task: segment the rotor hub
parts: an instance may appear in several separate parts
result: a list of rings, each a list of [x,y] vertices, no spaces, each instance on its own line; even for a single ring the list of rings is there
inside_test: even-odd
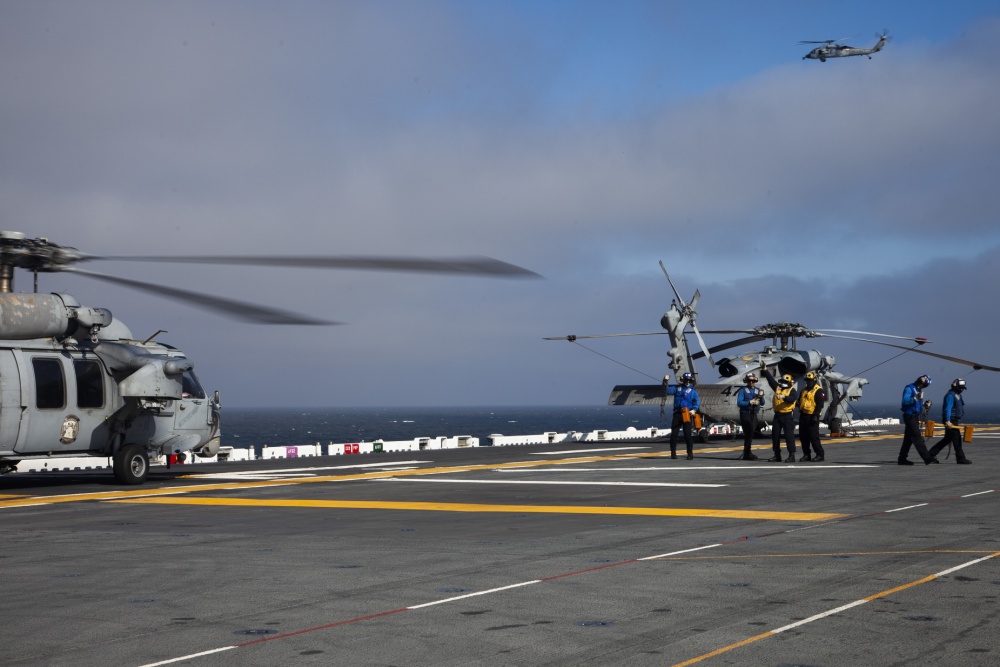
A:
[[[74,248],[52,244],[46,238],[30,239],[20,232],[0,231],[0,266],[24,269],[31,271],[57,271],[62,267],[84,259],[84,255]]]

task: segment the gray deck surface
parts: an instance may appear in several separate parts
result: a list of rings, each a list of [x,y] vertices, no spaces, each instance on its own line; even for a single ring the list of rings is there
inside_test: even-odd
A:
[[[663,459],[661,446],[616,444],[487,448],[156,468],[145,487],[120,487],[105,473],[11,475],[0,478],[0,613],[4,623],[3,665],[86,666],[172,664],[199,665],[795,665],[996,665],[1000,658],[1000,430],[983,428],[966,450],[974,465],[895,465],[900,435],[827,441],[827,462],[783,464],[735,461],[737,444],[726,440],[698,446],[695,461]],[[768,440],[755,442],[762,459],[770,455]]]

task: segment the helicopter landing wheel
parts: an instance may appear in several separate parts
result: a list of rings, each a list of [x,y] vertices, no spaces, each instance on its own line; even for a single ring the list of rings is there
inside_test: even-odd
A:
[[[145,448],[139,445],[134,444],[126,446],[113,455],[113,469],[115,477],[119,483],[127,485],[138,485],[145,482],[149,471],[149,459]]]
[[[697,431],[697,437],[700,443],[709,443],[709,430],[706,428],[702,428]]]

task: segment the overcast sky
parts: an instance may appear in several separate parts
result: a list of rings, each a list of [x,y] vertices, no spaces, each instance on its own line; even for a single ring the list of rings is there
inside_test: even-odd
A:
[[[685,300],[698,288],[700,328],[746,328],[777,321],[931,338],[932,350],[1000,367],[997,303],[1000,269],[1000,6],[991,1],[910,2],[458,0],[59,2],[6,0],[0,6],[0,227],[96,254],[355,254],[495,257],[542,273],[544,281],[361,272],[96,262],[80,267],[350,323],[337,327],[252,326],[185,305],[69,274],[41,275],[40,291],[71,292],[87,306],[107,307],[141,339],[152,333],[187,352],[204,384],[230,406],[602,405],[616,383],[641,383],[666,372],[666,336],[593,341],[587,346],[635,371],[569,343],[542,341],[545,336],[655,330],[673,295],[656,262],[663,259]],[[855,342],[813,340],[800,344],[837,357],[837,371],[867,376],[866,402],[895,402],[906,382],[929,372],[937,395],[958,375],[969,380],[968,402],[1000,403],[1000,375],[909,353],[883,364],[899,351]],[[803,41],[837,38],[869,48],[886,28],[894,40],[876,56],[806,62]],[[31,290],[31,275],[19,274],[15,289]],[[705,364],[700,381],[715,377]]]

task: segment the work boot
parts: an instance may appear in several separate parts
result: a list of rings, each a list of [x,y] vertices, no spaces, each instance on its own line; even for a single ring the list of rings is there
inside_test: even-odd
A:
[[[670,458],[673,459],[677,459],[677,456],[676,451],[671,451]]]
[[[822,455],[817,455],[816,457],[812,459],[814,463],[815,462],[821,462],[825,461],[825,457]]]
[[[807,454],[802,457],[801,457],[800,461],[805,462],[809,462],[813,461],[811,455]]]
[[[751,461],[754,460],[758,460],[757,456],[751,452],[744,452],[741,458],[743,460]]]
[[[913,462],[906,459],[898,459],[897,462],[898,465],[907,465],[911,466],[915,464]]]
[[[939,460],[933,457],[930,457],[925,461],[925,465],[934,464],[939,464],[940,462]]]
[[[781,462],[781,458],[780,455],[775,455],[773,456],[766,461],[770,462]]]
[[[968,459],[962,459],[955,462],[958,464],[971,464],[972,462]]]
[[[686,460],[693,460],[693,453],[689,452],[686,457]]]
[[[794,454],[789,454],[785,461],[786,462],[796,462],[796,459]]]

